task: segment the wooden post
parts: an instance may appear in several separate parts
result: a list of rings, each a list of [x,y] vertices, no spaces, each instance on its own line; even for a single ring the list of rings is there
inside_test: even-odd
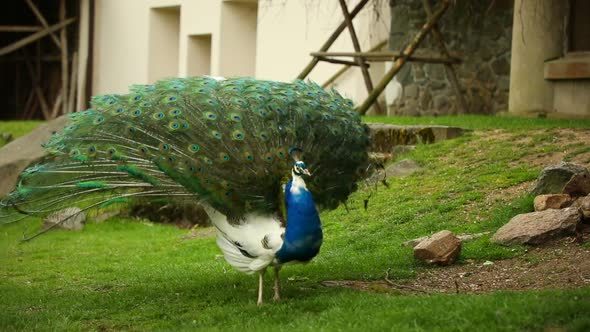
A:
[[[78,53],[73,51],[72,60],[70,83],[70,89],[67,103],[68,107],[67,114],[72,113],[74,112],[76,92],[77,88],[76,80],[77,78],[78,62]]]
[[[25,63],[29,73],[31,80],[33,83],[33,89],[36,95],[44,117],[47,120],[51,119],[51,114],[44,95],[42,90],[39,85],[41,83],[37,79],[34,70],[33,66],[29,58],[25,54],[26,59]]]
[[[345,65],[325,82],[326,83],[322,84],[322,88],[325,88],[331,84],[343,74],[352,66],[350,65]],[[384,40],[371,48],[368,52],[372,52],[380,49],[387,44],[387,40]]]
[[[380,93],[384,90],[386,86],[400,70],[405,63],[408,57],[412,55],[418,46],[447,9],[449,6],[449,0],[442,0],[441,8],[434,13],[427,21],[412,41],[404,50],[402,56],[395,61],[392,67],[384,76],[367,98],[356,110],[363,116],[376,100]]]
[[[67,35],[66,26],[64,26],[60,32],[61,56],[61,71],[62,93],[63,94],[62,101],[62,114],[67,114],[69,108],[68,104],[68,52]],[[66,17],[66,0],[60,0],[59,7],[59,20],[63,22]]]
[[[27,4],[38,20],[46,30],[50,27],[49,26],[43,15],[32,1],[33,0],[26,0]],[[61,46],[59,41],[55,34],[52,31],[50,34],[51,38],[55,44],[60,50]]]
[[[75,21],[75,17],[70,19],[66,20],[52,26],[46,29],[39,31],[24,38],[11,44],[4,47],[0,48],[0,56],[10,53],[31,43],[45,36],[70,24]]]
[[[86,96],[87,73],[90,42],[90,9],[91,5],[89,0],[80,0],[79,26],[78,43],[78,73],[76,81],[77,83],[77,90],[76,101],[74,109],[74,112],[82,110],[86,108],[87,97]]]
[[[459,83],[453,66],[449,63],[445,63],[444,65],[447,77],[456,95],[459,105],[461,113],[467,113],[468,109],[463,95],[461,91]],[[441,55],[445,57],[450,57],[450,53],[446,47],[442,34],[439,29],[437,24],[435,24],[432,29],[432,33],[436,42],[437,42]],[[432,8],[430,4],[429,0],[422,0],[423,6],[427,14],[428,19],[432,16]]]
[[[327,51],[347,25],[345,21],[340,24],[328,39],[322,46],[319,51]],[[297,79],[304,79],[311,71],[315,67],[319,61],[315,56],[302,71],[297,77]],[[361,0],[352,11],[350,14],[351,19],[355,17],[366,4],[370,0]]]
[[[352,41],[355,52],[361,52],[360,44],[357,37],[351,17],[346,4],[345,0],[339,0],[343,15],[349,31]],[[355,57],[355,58],[355,59],[359,66],[368,92],[369,94],[373,89],[373,84],[367,67],[364,58],[361,56]],[[383,114],[383,111],[378,103],[374,104],[377,114]]]

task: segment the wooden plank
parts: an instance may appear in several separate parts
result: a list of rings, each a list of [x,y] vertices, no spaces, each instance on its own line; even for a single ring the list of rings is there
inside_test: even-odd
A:
[[[399,71],[406,62],[407,58],[411,56],[432,28],[448,8],[449,6],[449,0],[442,0],[441,8],[436,11],[427,21],[412,41],[404,50],[402,56],[395,61],[392,67],[384,76],[367,98],[357,109],[357,110],[362,116],[367,112],[370,107],[377,99],[380,93],[384,90],[387,85]]]
[[[444,64],[447,77],[455,93],[459,105],[460,110],[463,114],[468,112],[467,104],[461,91],[459,82],[457,78],[456,73],[453,66],[449,62]],[[451,56],[447,48],[443,38],[442,34],[439,29],[437,24],[435,24],[432,29],[432,33],[437,44],[440,50],[441,55],[445,57],[450,58]],[[432,8],[429,0],[422,0],[423,6],[427,14],[428,19],[432,16]]]
[[[331,84],[348,70],[351,66],[352,65],[345,65],[333,75],[323,84],[322,83],[322,88],[325,88]],[[372,47],[369,51],[370,52],[376,51],[376,50],[380,49],[387,44],[387,40],[383,40],[383,41]]]
[[[38,31],[43,29],[43,27],[41,26],[13,26],[1,25],[0,28],[0,32],[33,32]]]
[[[50,27],[42,14],[37,7],[32,1],[33,0],[26,0],[26,2],[29,7],[33,13],[37,18],[37,19],[42,25],[46,30]],[[52,31],[50,35],[53,41],[59,49],[61,46],[58,39]]]
[[[345,0],[339,0],[343,15],[345,19],[352,41],[355,52],[361,52],[360,44],[358,40],[350,14]],[[355,60],[358,64],[360,68],[367,91],[370,94],[373,89],[373,84],[367,67],[365,62],[362,57],[356,56]],[[382,109],[378,103],[375,103],[374,106],[377,114],[382,114],[384,113]]]
[[[336,29],[328,39],[322,46],[320,49],[320,52],[327,51],[334,42],[338,37],[342,31],[346,28],[346,23],[344,20]],[[304,79],[313,69],[319,61],[317,58],[313,58],[297,77],[297,79]],[[366,4],[370,0],[361,0],[355,7],[350,14],[351,19],[355,17]]]
[[[322,57],[326,58],[333,57],[361,57],[365,59],[365,61],[375,62],[384,61],[394,61],[398,58],[403,56],[402,53],[394,51],[382,51],[380,52],[315,52],[309,53],[315,57]],[[454,56],[443,56],[431,54],[414,54],[406,59],[408,61],[413,62],[436,63],[458,63],[463,62],[461,58]]]
[[[52,32],[56,31],[70,24],[76,20],[76,18],[71,18],[66,20],[51,26],[51,27],[45,29],[37,32],[26,37],[18,41],[4,47],[0,48],[0,56],[10,53],[27,45],[39,39],[44,37]]]
[[[68,104],[68,64],[68,51],[67,34],[67,30],[65,26],[60,30],[61,59],[61,72],[62,94],[63,94],[62,101],[62,114],[67,114],[69,109]],[[64,21],[66,16],[66,0],[60,0],[59,7],[59,17],[60,21]]]
[[[341,64],[349,66],[358,66],[360,65],[356,62],[344,60],[335,59],[319,56],[318,55],[318,60],[320,61],[337,64]],[[369,67],[369,65],[365,63],[366,66]]]

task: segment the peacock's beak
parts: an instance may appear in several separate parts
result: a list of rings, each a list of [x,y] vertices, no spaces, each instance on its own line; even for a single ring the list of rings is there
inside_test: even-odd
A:
[[[311,174],[309,170],[307,169],[303,169],[302,172],[304,175],[311,176]]]

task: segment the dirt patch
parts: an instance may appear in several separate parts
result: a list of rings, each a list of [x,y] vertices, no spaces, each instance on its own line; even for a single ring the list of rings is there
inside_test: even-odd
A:
[[[371,281],[344,280],[330,281],[323,281],[323,285],[329,287],[342,287],[374,292],[410,294],[431,293],[482,293],[503,290],[565,289],[590,286],[590,248],[582,244],[574,238],[567,238],[544,246],[532,247],[524,254],[515,258],[491,262],[470,262],[444,267],[434,267],[421,271],[414,280],[408,281],[387,280]],[[585,238],[590,237],[586,232]]]

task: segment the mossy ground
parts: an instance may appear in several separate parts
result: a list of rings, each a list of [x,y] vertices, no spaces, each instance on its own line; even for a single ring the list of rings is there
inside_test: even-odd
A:
[[[328,280],[379,280],[390,269],[390,278],[399,281],[412,279],[421,271],[440,268],[427,266],[413,259],[411,249],[399,245],[404,241],[446,229],[459,233],[476,233],[495,230],[516,214],[531,210],[532,198],[525,195],[494,198],[492,194],[534,180],[543,166],[530,160],[553,154],[583,160],[588,153],[587,142],[572,140],[566,144],[556,138],[563,128],[577,128],[574,133],[589,131],[590,121],[467,116],[430,118],[383,118],[375,120],[399,124],[449,124],[476,130],[460,138],[430,145],[421,145],[404,157],[417,161],[424,168],[408,177],[389,180],[389,187],[367,188],[354,194],[346,206],[321,214],[326,238],[320,254],[311,264],[285,267],[281,272],[284,301],[272,303],[268,280],[265,306],[256,307],[256,278],[234,271],[220,258],[212,236],[182,240],[190,231],[134,220],[113,219],[102,223],[90,223],[80,232],[52,231],[28,243],[19,243],[22,233],[39,226],[39,220],[0,228],[0,330],[12,331],[53,330],[65,331],[112,330],[148,331],[153,330],[327,330],[386,330],[515,331],[559,328],[582,331],[590,328],[590,288],[525,291],[502,291],[483,294],[439,294],[405,295],[388,292],[364,292],[343,288],[323,287],[320,282]],[[465,243],[458,264],[519,257],[525,252],[525,247],[508,248],[491,244],[486,237]],[[363,209],[363,201],[370,194],[368,209]]]

